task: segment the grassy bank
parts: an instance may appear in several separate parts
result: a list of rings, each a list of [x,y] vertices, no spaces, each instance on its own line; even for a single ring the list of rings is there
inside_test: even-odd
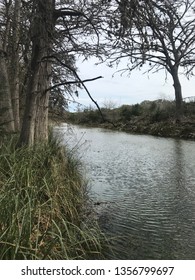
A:
[[[32,260],[39,259],[96,259],[103,258],[102,250],[105,244],[105,238],[98,228],[97,224],[86,215],[85,206],[87,196],[86,184],[79,172],[78,161],[55,140],[51,138],[48,144],[38,145],[33,148],[27,148],[15,149],[15,136],[10,139],[6,138],[0,141],[0,259],[27,259]]]

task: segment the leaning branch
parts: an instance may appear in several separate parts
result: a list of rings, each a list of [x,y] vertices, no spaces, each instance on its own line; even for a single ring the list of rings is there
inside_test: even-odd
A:
[[[73,81],[68,81],[56,84],[54,86],[50,87],[49,88],[44,91],[46,92],[52,90],[60,86],[72,84],[78,84],[82,83],[82,84],[86,82],[90,82],[104,77],[100,76],[99,76],[91,79],[88,79],[80,81],[81,80]]]
[[[76,71],[71,67],[62,62],[62,61],[55,56],[53,57],[62,65],[72,71],[75,76],[83,87],[87,93],[89,97],[96,106],[101,115],[102,119],[105,121],[104,117],[100,108],[97,102],[94,100],[89,91],[82,80],[80,78]]]
[[[42,58],[44,59],[53,58],[58,62],[64,67],[70,70],[75,76],[78,80],[80,84],[82,84],[83,87],[87,93],[92,102],[95,104],[101,116],[103,121],[105,122],[109,122],[110,123],[114,126],[116,127],[116,125],[110,121],[105,119],[99,106],[97,102],[94,100],[86,86],[85,87],[84,80],[83,82],[77,73],[74,69],[63,62],[58,58],[57,57],[53,55],[54,56],[46,57]],[[91,79],[93,80],[101,77],[96,77],[98,78]]]

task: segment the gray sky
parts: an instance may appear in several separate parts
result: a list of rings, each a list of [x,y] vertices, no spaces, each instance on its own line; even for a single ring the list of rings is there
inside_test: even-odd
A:
[[[104,64],[98,65],[99,66],[94,65],[97,60],[95,58],[84,62],[79,61],[78,66],[79,70],[79,74],[82,79],[88,79],[93,78],[99,76],[103,76],[103,78],[98,80],[86,83],[87,87],[94,99],[98,102],[99,106],[103,106],[104,103],[108,103],[111,101],[115,103],[117,107],[124,104],[133,104],[140,103],[145,100],[155,100],[161,98],[174,99],[174,93],[173,84],[171,76],[165,81],[165,73],[162,69],[159,73],[151,74],[144,74],[142,73],[148,69],[146,68],[141,71],[136,70],[132,71],[131,75],[129,76],[125,73],[122,77],[120,73],[116,73],[112,78],[113,73],[117,71],[117,69],[108,67]],[[193,77],[189,80],[183,75],[180,76],[183,94],[183,97],[195,96],[195,77]],[[87,94],[84,90],[78,89],[79,97],[74,100],[85,106],[94,105],[89,98]],[[76,106],[70,103],[70,110],[74,110]],[[118,69],[125,67],[125,64],[120,63]]]

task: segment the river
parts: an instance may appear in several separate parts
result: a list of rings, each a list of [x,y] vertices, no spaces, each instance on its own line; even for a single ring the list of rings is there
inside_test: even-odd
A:
[[[55,128],[55,133],[60,134],[64,141],[77,155],[83,163],[90,187],[90,194],[94,202],[102,229],[108,237],[112,237],[113,254],[107,255],[108,259],[195,259],[195,142],[182,140],[141,135],[135,135],[98,128],[85,128],[77,126],[64,125]]]

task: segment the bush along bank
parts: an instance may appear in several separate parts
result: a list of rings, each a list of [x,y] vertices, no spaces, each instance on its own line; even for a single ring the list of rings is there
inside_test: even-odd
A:
[[[121,107],[112,109],[108,108],[101,108],[102,113],[104,117],[107,122],[103,122],[102,118],[98,111],[90,108],[79,112],[67,114],[67,121],[71,123],[89,126],[97,126],[105,128],[114,129],[124,131],[131,133],[147,134],[164,137],[171,137],[187,139],[195,139],[195,102],[183,103],[183,115],[180,122],[175,122],[175,102],[166,100],[160,99],[155,101],[145,101],[140,104],[130,105],[122,105]]]
[[[95,221],[87,216],[85,209],[87,194],[86,184],[82,176],[79,171],[78,161],[63,147],[55,140],[51,138],[48,144],[37,145],[32,148],[27,148],[15,149],[14,147],[16,142],[13,138],[9,140],[5,139],[0,142],[0,249],[0,259],[4,260],[13,259],[41,260],[44,259],[54,260],[75,259],[100,259],[104,258],[103,253],[107,244],[105,237],[101,232]]]

